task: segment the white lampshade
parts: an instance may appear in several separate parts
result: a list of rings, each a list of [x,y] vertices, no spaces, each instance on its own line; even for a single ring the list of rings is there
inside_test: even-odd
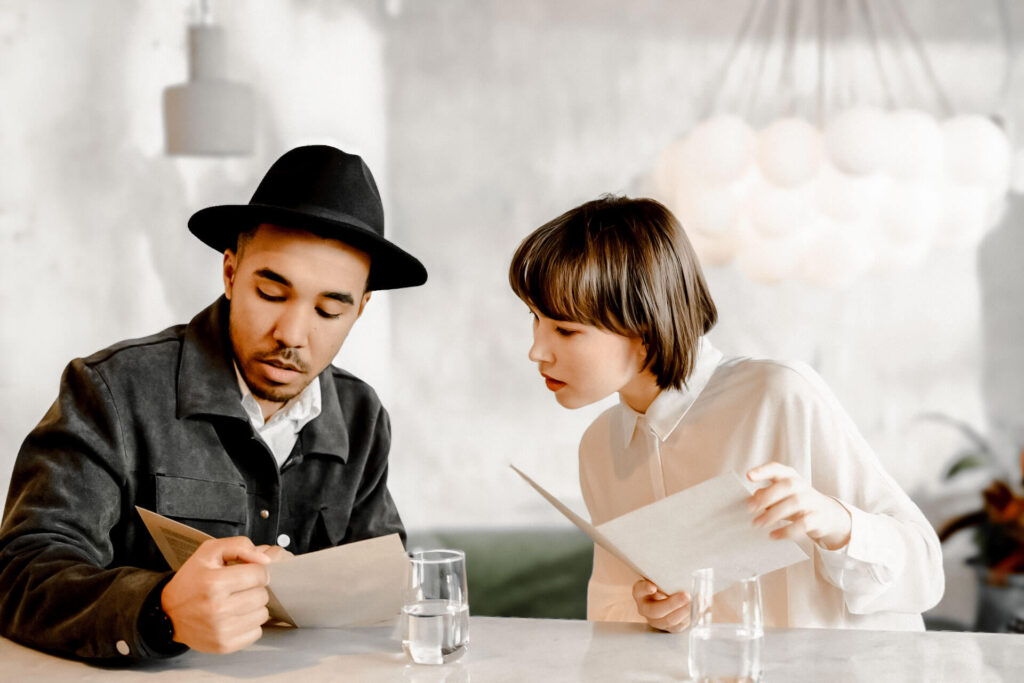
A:
[[[823,145],[821,135],[818,130],[806,121],[796,118],[788,118],[775,121],[759,133],[757,139],[756,159],[761,172],[767,181],[780,186],[793,187],[809,182],[818,171],[823,155]]]
[[[827,126],[825,132],[825,144],[830,160],[840,170],[855,175],[869,175],[881,167],[890,143],[889,123],[884,111],[878,108],[864,106],[845,110],[834,117]]]
[[[746,208],[748,220],[758,233],[766,237],[779,237],[800,232],[806,229],[815,216],[808,188],[782,188],[760,181],[750,191]]]
[[[746,235],[736,255],[737,266],[751,279],[764,284],[777,284],[791,277],[797,272],[803,253],[803,242],[798,238],[770,238]]]
[[[755,146],[755,135],[753,129],[739,117],[734,115],[720,115],[701,122],[690,132],[687,142],[689,149],[685,161],[694,165],[694,170],[707,184],[727,184],[739,180],[747,171],[753,161]]]
[[[702,266],[724,266],[729,264],[733,259],[739,245],[738,232],[731,232],[714,235],[707,235],[694,230],[687,230],[684,225],[684,230],[695,251]]]
[[[816,207],[825,217],[846,223],[873,219],[877,213],[880,201],[891,180],[881,174],[875,174],[871,176],[854,176],[841,172],[829,163],[823,163],[820,172],[813,182],[812,191]]]
[[[1009,183],[1011,162],[1011,150],[1008,138],[1001,128],[990,119],[979,115],[962,115],[951,118],[942,124],[942,131],[945,143],[945,169],[948,176],[953,182],[969,185],[984,185],[1005,190]]]
[[[189,82],[165,88],[163,99],[167,154],[176,155],[239,155],[252,153],[254,137],[254,118],[255,106],[251,89],[247,85],[227,80],[224,73],[225,53],[223,30],[218,26],[213,24],[193,24],[188,28],[189,62]]]
[[[906,109],[893,112],[889,115],[890,139],[885,155],[884,170],[893,177],[902,180],[912,180],[935,176],[942,167],[944,154],[944,140],[942,130],[934,117],[927,113],[917,110]]]
[[[879,220],[885,237],[891,244],[902,245],[921,244],[930,245],[937,231],[940,213],[941,199],[937,187],[929,183],[901,183],[894,183],[883,199],[880,209]]]
[[[854,284],[873,264],[873,249],[867,244],[866,231],[850,224],[842,225],[823,219],[813,228],[813,235],[809,240],[802,256],[799,268],[801,278],[808,283],[821,287],[834,288],[847,288]]]
[[[659,199],[669,203],[677,192],[681,183],[686,182],[684,178],[684,170],[687,138],[676,138],[659,155],[652,172],[652,182],[654,191]]]
[[[942,208],[938,226],[937,241],[944,246],[963,247],[976,245],[991,226],[992,220],[997,212],[990,195],[982,187],[960,186],[954,185],[942,189]]]
[[[739,191],[736,186],[705,186],[692,183],[679,189],[673,202],[669,205],[683,226],[689,233],[696,232],[711,236],[734,232],[740,213],[740,202]]]

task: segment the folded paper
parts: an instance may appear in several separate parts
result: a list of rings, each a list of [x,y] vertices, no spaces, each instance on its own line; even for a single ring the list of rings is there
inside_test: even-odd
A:
[[[745,502],[755,488],[732,473],[720,475],[596,526],[578,515],[516,467],[512,467],[520,476],[599,545],[640,575],[650,580],[667,594],[690,589],[691,572],[706,567],[714,568],[716,573],[716,591],[724,590],[741,578],[768,573],[807,559],[806,553],[793,541],[771,539],[767,528],[755,528]]]
[[[398,534],[391,534],[292,557],[267,565],[270,578],[268,608],[272,618],[300,627],[331,628],[376,623],[392,619],[399,614],[403,599],[403,590],[408,576],[409,561]],[[145,509],[135,507],[169,566],[176,571],[204,541],[213,538],[203,532]]]

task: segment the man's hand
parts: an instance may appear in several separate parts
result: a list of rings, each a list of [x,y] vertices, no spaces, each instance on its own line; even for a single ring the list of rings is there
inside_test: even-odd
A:
[[[278,562],[282,560],[289,559],[294,557],[293,553],[278,545],[264,545],[254,546],[257,551],[261,552],[269,558],[271,562]]]
[[[849,542],[852,523],[850,512],[835,499],[817,491],[792,468],[776,462],[771,462],[754,468],[746,473],[751,482],[770,481],[770,485],[755,492],[748,500],[748,507],[755,516],[753,524],[758,527],[770,526],[785,519],[792,523],[771,531],[771,537],[777,539],[795,539],[802,535],[806,535],[827,549],[834,550],[842,548]]]
[[[199,651],[213,653],[227,653],[242,649],[262,637],[261,625],[269,618],[267,607],[269,596],[267,589],[268,574],[264,566],[272,561],[268,554],[260,551],[244,536],[205,541],[182,566],[164,588],[161,595],[162,607],[173,623],[175,640]]]
[[[684,590],[671,595],[666,595],[653,583],[643,578],[634,584],[632,593],[640,614],[654,628],[673,633],[682,631],[690,624],[690,596]]]

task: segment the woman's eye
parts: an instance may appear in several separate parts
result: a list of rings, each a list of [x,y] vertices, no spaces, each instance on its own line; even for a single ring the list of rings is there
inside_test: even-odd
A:
[[[283,301],[285,298],[284,296],[274,295],[267,292],[257,287],[257,292],[259,296],[263,299],[268,301],[275,302]]]

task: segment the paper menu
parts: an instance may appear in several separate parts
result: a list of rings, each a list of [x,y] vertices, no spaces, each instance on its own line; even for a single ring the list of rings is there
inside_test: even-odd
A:
[[[410,563],[398,534],[391,534],[296,556],[267,565],[270,578],[268,607],[272,618],[301,627],[331,628],[380,622],[394,618],[400,611]],[[177,571],[203,541],[214,538],[203,532],[145,509],[135,507],[164,557],[173,570]]]
[[[745,502],[753,489],[733,473],[728,473],[711,479],[596,526],[580,517],[529,477],[513,466],[518,474],[599,545],[639,574],[649,579],[669,594],[689,589],[693,570],[712,566],[716,573],[716,590],[723,590],[740,578],[767,573],[807,559],[806,553],[793,541],[770,539],[769,529],[753,527]]]

